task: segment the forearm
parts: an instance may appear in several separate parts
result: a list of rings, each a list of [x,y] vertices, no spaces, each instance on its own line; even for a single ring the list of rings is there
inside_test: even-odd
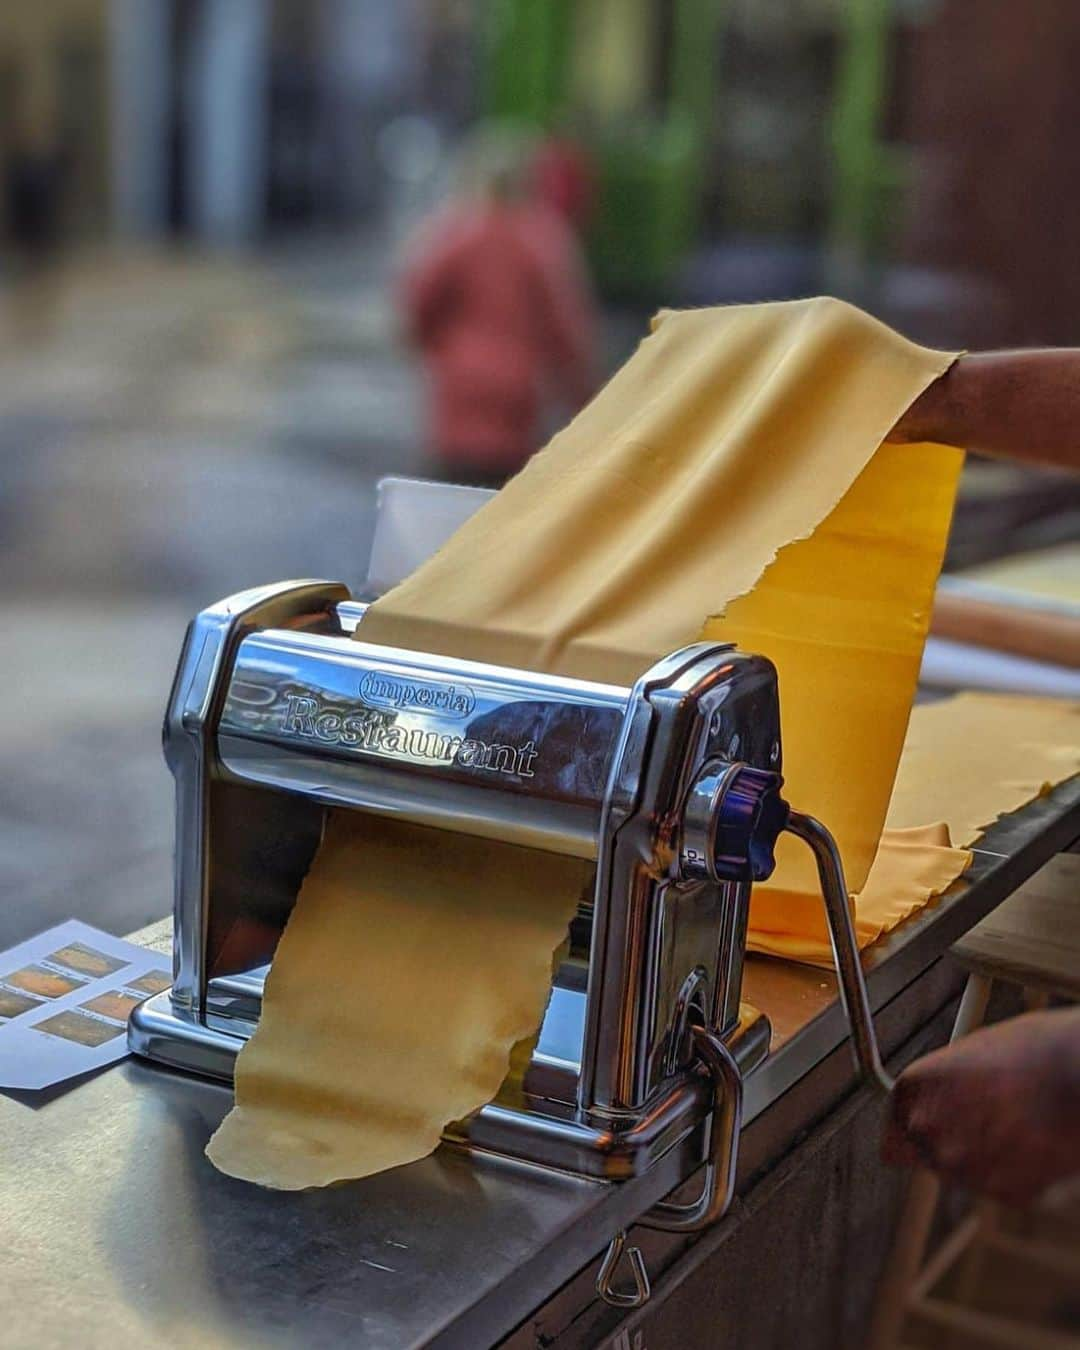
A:
[[[888,438],[900,442],[933,441],[960,446],[987,455],[1050,467],[1080,470],[1080,349],[1045,349],[963,355],[913,403]]]

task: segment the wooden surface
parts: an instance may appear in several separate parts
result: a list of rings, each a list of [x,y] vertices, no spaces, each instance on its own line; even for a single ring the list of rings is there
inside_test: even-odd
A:
[[[999,907],[954,944],[953,954],[964,966],[983,974],[1062,996],[1080,999],[1080,854],[1060,854],[1048,862]]]
[[[767,1015],[772,1026],[771,1053],[775,1052],[836,999],[836,980],[832,973],[826,970],[762,956],[750,955],[745,961],[742,998]]]
[[[930,631],[935,635],[1011,653],[1039,661],[1051,662],[1071,669],[1080,668],[1080,618],[1025,608],[1022,603],[1007,604],[973,599],[969,596],[939,591],[935,599]]]

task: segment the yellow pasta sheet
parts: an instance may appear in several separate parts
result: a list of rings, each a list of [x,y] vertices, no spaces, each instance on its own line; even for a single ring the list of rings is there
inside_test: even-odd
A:
[[[949,447],[877,447],[907,406],[954,358],[912,345],[859,311],[834,300],[663,313],[634,356],[581,414],[430,561],[368,611],[357,635],[364,640],[628,684],[659,658],[705,633],[771,656],[779,666],[786,772],[794,801],[828,822],[837,835],[853,888],[862,887],[877,848],[907,719],[962,455]],[[361,1174],[420,1156],[434,1145],[440,1124],[491,1098],[513,1042],[542,1019],[548,964],[576,903],[581,872],[537,853],[494,872],[500,849],[444,835],[434,856],[425,831],[359,822],[336,830],[321,852],[276,954],[259,1029],[238,1062],[237,1105],[210,1146],[219,1168],[273,1185],[298,1187]],[[752,921],[761,930],[817,935],[820,905],[813,868],[794,845],[784,849],[773,888],[757,888]],[[401,973],[389,1009],[381,969]]]
[[[382,1170],[423,1157],[435,1148],[444,1125],[492,1099],[506,1074],[509,1050],[536,1030],[551,986],[553,950],[560,944],[592,869],[582,861],[489,842],[471,850],[448,846],[445,834],[396,822],[335,814],[269,973],[259,1030],[237,1061],[236,1106],[208,1147],[208,1157],[223,1170],[278,1189],[305,1188]],[[492,911],[513,921],[492,922]]]
[[[724,616],[707,622],[704,635],[735,641],[741,649],[766,653],[778,668],[787,797],[800,808],[822,817],[839,842],[851,891],[861,889],[876,855],[919,670],[931,603],[955,490],[958,454],[933,446],[906,447],[885,444],[812,536],[783,549],[752,592],[731,602]],[[778,866],[773,882],[755,888],[751,911],[752,938],[758,950],[768,950],[767,933],[803,934],[825,940],[826,933],[815,865],[806,846],[786,835],[778,847]]]
[[[920,820],[943,821],[953,840],[962,845],[976,844],[986,828],[1080,771],[1080,705],[1072,701],[986,693],[966,693],[914,708],[887,817],[889,828],[907,829]]]
[[[865,885],[855,899],[855,920],[860,946],[868,945],[945,891],[966,869],[972,856],[967,846],[977,843],[987,827],[1080,771],[1080,705],[1071,702],[1021,696],[969,693],[913,709],[880,845]],[[823,965],[832,965],[829,944],[824,934],[789,930],[751,933],[750,945],[756,950]]]

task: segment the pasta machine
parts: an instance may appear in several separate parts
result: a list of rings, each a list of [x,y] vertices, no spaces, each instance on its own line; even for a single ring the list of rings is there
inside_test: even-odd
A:
[[[706,1162],[702,1194],[690,1204],[661,1203],[641,1220],[665,1228],[698,1228],[720,1215],[731,1199],[744,1076],[768,1053],[768,1023],[739,1002],[751,885],[770,876],[776,839],[785,828],[805,840],[816,855],[842,993],[859,1065],[869,1079],[884,1083],[837,850],[821,824],[790,809],[782,797],[780,715],[776,673],[769,660],[714,643],[693,644],[660,660],[629,689],[363,642],[363,605],[342,584],[300,580],[243,592],[202,611],[188,629],[164,720],[165,752],[177,786],[173,986],[135,1009],[128,1026],[131,1049],[163,1064],[228,1080],[237,1054],[257,1025],[268,966],[331,809],[373,812],[471,836],[479,850],[488,838],[595,860],[595,881],[581,900],[554,973],[550,1000],[530,1059],[491,1103],[446,1130],[450,1141],[612,1181],[639,1174],[676,1149],[685,1160],[681,1177]],[[623,1250],[621,1234],[610,1251],[602,1286],[605,1297],[641,1301],[643,1268],[634,1294],[615,1294],[609,1276]]]

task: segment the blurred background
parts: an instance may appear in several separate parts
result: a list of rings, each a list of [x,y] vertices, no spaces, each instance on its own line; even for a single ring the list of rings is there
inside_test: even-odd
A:
[[[545,0],[0,0],[0,554],[4,577],[0,637],[0,946],[71,915],[123,933],[169,910],[172,786],[160,757],[158,729],[185,623],[198,608],[246,585],[298,575],[364,579],[377,478],[391,471],[497,483],[631,351],[654,308],[839,293],[928,345],[964,347],[1080,343],[1080,7],[1068,0]],[[1080,493],[1070,480],[971,460],[966,471],[948,565],[967,569],[1077,540]]]

